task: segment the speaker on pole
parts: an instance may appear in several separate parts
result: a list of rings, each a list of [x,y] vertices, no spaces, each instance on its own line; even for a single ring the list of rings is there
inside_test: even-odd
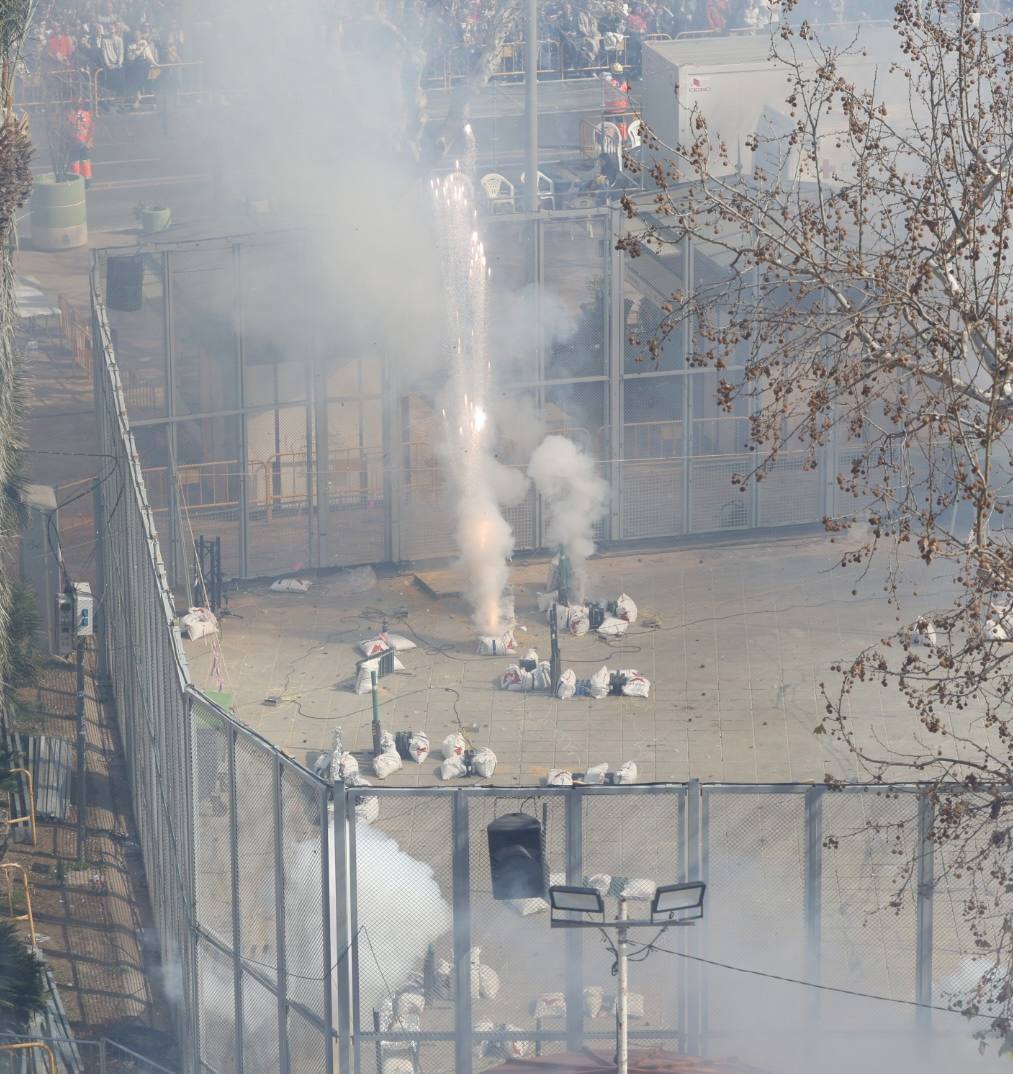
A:
[[[522,813],[511,813],[493,820],[487,827],[493,896],[495,900],[506,900],[545,897],[547,888],[547,874],[545,857],[544,834],[541,823],[532,816]]]
[[[126,312],[136,312],[143,308],[143,289],[144,269],[143,254],[131,256],[110,256],[107,261],[106,274],[106,305],[109,309]]]

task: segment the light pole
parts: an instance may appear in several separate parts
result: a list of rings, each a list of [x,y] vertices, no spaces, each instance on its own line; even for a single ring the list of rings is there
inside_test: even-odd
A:
[[[613,949],[616,956],[617,987],[616,1006],[616,1058],[617,1074],[629,1074],[628,1024],[629,994],[628,963],[629,930],[642,927],[661,928],[690,926],[703,917],[703,903],[706,887],[702,881],[656,887],[651,903],[650,918],[632,919],[628,916],[627,899],[620,895],[618,899],[618,911],[615,919],[606,920],[603,895],[595,888],[562,885],[549,887],[550,925],[554,928],[595,928],[601,930],[616,929],[616,943]]]
[[[618,1074],[628,1074],[628,993],[629,989],[628,974],[628,927],[626,923],[628,919],[626,900],[620,895],[618,903],[617,950],[616,1044],[616,1061]]]

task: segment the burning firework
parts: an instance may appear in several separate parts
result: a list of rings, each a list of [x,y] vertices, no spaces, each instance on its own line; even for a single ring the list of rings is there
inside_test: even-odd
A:
[[[524,476],[503,466],[494,458],[491,446],[493,432],[486,403],[491,377],[491,362],[486,352],[486,294],[490,269],[475,223],[472,183],[460,170],[433,184],[443,256],[448,327],[447,340],[449,377],[447,404],[444,409],[444,462],[455,494],[457,527],[455,535],[466,577],[466,595],[472,608],[474,625],[480,634],[497,635],[513,624],[512,602],[504,596],[514,541],[511,528],[500,508],[522,500],[528,485]]]

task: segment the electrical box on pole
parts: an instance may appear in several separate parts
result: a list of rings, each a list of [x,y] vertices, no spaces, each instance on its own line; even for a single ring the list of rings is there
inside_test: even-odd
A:
[[[73,652],[76,640],[75,635],[75,624],[74,603],[72,593],[62,592],[56,596],[56,643],[57,655],[66,656]]]
[[[94,599],[89,582],[77,582],[72,584],[73,596],[74,634],[77,639],[93,636],[94,631]]]

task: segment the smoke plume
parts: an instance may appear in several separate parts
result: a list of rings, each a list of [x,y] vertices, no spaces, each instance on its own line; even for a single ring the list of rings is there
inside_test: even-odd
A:
[[[393,838],[362,821],[356,823],[356,860],[358,883],[358,923],[362,932],[359,942],[360,994],[362,1003],[375,1010],[407,983],[412,974],[419,970],[428,948],[450,929],[452,922],[450,908],[441,893],[431,866],[408,855]]]
[[[528,472],[547,507],[547,537],[550,544],[562,546],[570,560],[574,594],[577,600],[583,599],[587,585],[586,559],[594,552],[594,526],[603,517],[607,507],[609,490],[607,482],[596,473],[594,460],[582,452],[574,442],[561,435],[549,435],[532,454]]]
[[[446,319],[446,350],[450,374],[444,410],[443,462],[456,501],[456,540],[466,576],[466,596],[472,608],[474,625],[480,634],[499,635],[512,621],[512,611],[503,600],[514,541],[511,528],[500,508],[521,501],[528,483],[522,474],[500,464],[493,455],[489,402],[492,374],[487,332],[487,284],[489,271],[483,246],[476,230],[472,183],[460,170],[433,186],[439,224],[439,240],[444,268]]]

